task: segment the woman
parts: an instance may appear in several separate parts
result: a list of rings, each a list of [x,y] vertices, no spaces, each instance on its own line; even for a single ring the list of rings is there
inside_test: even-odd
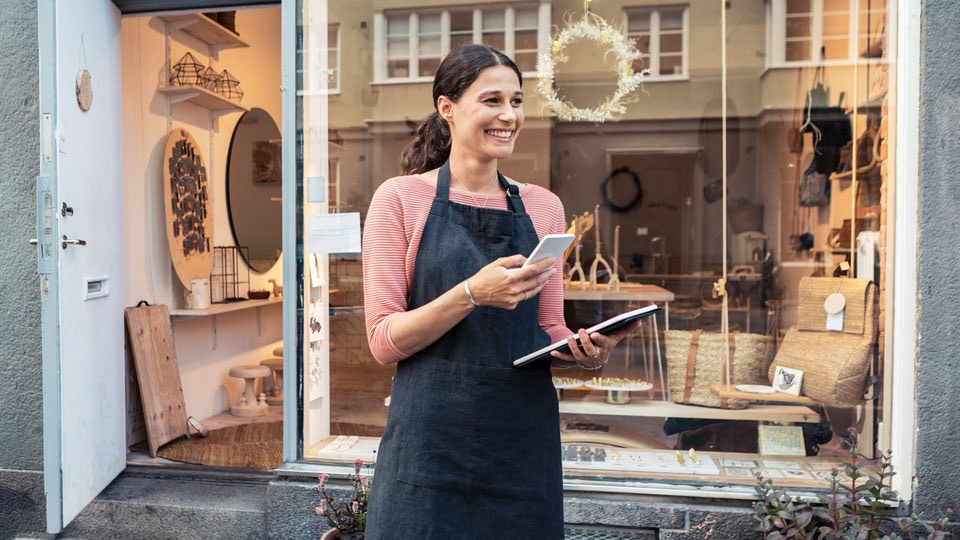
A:
[[[582,347],[576,345],[563,320],[561,262],[551,258],[520,268],[542,235],[564,231],[565,215],[559,199],[546,189],[508,179],[498,172],[498,161],[510,156],[523,121],[521,73],[511,59],[487,45],[468,45],[448,55],[438,68],[433,85],[434,109],[401,157],[404,175],[386,180],[374,195],[365,221],[363,258],[366,324],[371,351],[380,364],[397,364],[387,424],[377,457],[366,534],[366,539],[563,538],[562,489],[558,407],[549,365],[515,370],[512,360],[560,339],[569,339],[571,353],[554,353],[554,364],[599,369],[607,360],[612,347],[639,324],[607,336],[579,331]]]

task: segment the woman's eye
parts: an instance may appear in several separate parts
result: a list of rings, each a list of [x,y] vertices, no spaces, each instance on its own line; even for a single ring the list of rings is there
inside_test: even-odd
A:
[[[523,102],[523,98],[517,97],[518,98],[514,98],[511,100],[511,104],[515,106],[521,106]]]

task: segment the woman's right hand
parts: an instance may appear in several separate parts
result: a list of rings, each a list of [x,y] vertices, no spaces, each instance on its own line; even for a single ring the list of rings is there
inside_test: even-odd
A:
[[[537,295],[556,272],[554,256],[540,260],[525,267],[520,266],[527,260],[522,254],[496,259],[468,279],[468,285],[475,301],[481,306],[513,310],[522,302],[532,299]]]

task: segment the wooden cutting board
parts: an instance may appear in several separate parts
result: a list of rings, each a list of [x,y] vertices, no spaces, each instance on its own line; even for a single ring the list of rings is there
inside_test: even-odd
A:
[[[168,442],[188,433],[187,418],[179,370],[175,352],[170,315],[166,305],[146,305],[125,309],[125,317],[141,398],[149,448],[151,457],[156,457],[158,448]]]

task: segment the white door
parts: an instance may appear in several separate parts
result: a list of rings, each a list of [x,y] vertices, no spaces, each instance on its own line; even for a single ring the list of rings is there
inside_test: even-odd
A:
[[[42,0],[38,2],[40,51],[41,174],[38,180],[38,248],[43,320],[44,466],[48,533],[59,532],[124,469],[126,463],[124,373],[124,348],[121,167],[120,12],[109,0]],[[92,98],[88,111],[81,110],[76,89],[79,74],[88,71]]]

